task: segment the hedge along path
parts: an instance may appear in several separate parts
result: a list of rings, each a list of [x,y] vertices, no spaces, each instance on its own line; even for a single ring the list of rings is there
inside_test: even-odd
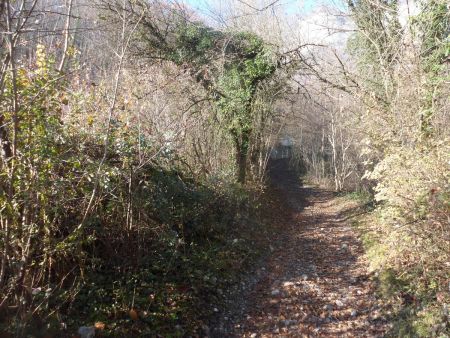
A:
[[[375,298],[375,286],[370,277],[361,244],[346,215],[355,206],[338,198],[331,192],[312,187],[302,186],[297,178],[280,162],[271,169],[273,193],[278,194],[284,204],[272,211],[282,213],[278,219],[280,231],[277,246],[264,264],[257,273],[260,277],[247,293],[241,305],[246,309],[237,316],[230,315],[231,322],[214,331],[211,336],[260,337],[380,337],[389,329],[388,320],[381,315],[381,303]]]

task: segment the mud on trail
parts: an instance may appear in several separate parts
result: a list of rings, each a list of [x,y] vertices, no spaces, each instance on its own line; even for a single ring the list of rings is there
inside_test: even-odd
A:
[[[381,337],[388,328],[388,322],[380,315],[381,305],[375,296],[375,286],[370,279],[361,244],[346,215],[351,206],[339,199],[331,192],[308,186],[302,186],[296,175],[289,171],[284,161],[278,161],[270,167],[271,192],[274,196],[274,205],[272,218],[280,230],[278,236],[274,238],[270,253],[255,270],[240,291],[236,292],[230,303],[229,309],[221,311],[217,322],[211,326],[211,331],[207,335],[213,337]]]

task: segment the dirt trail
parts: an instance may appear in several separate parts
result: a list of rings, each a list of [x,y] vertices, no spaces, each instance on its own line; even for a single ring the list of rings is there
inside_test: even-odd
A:
[[[296,176],[287,170],[284,162],[278,162],[271,168],[272,190],[285,205],[274,211],[281,213],[276,222],[280,222],[280,238],[274,239],[274,248],[272,252],[255,273],[254,279],[246,292],[239,295],[235,302],[240,311],[225,318],[228,322],[221,324],[221,329],[213,331],[211,335],[217,337],[381,337],[388,327],[386,321],[379,313],[380,308],[374,295],[374,286],[370,280],[360,242],[345,216],[350,206],[338,201],[333,193],[315,188],[301,185]]]

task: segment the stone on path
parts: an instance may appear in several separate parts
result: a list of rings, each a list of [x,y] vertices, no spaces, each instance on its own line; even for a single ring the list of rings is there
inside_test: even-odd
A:
[[[78,328],[78,333],[80,336],[80,338],[91,338],[95,337],[95,327],[89,327],[83,326]]]
[[[278,289],[274,289],[273,291],[272,289],[271,295],[274,296],[279,296],[281,293],[282,292]]]

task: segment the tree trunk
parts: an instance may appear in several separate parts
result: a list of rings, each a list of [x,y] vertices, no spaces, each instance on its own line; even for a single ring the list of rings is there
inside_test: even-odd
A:
[[[233,131],[233,135],[235,146],[235,152],[236,166],[237,174],[236,172],[237,181],[242,184],[246,183],[247,169],[247,163],[250,135],[248,132],[243,132],[239,137],[237,133]]]
[[[247,153],[246,149],[241,145],[243,144],[236,143],[236,161],[237,175],[237,179],[239,183],[244,184],[246,180],[247,162]]]

